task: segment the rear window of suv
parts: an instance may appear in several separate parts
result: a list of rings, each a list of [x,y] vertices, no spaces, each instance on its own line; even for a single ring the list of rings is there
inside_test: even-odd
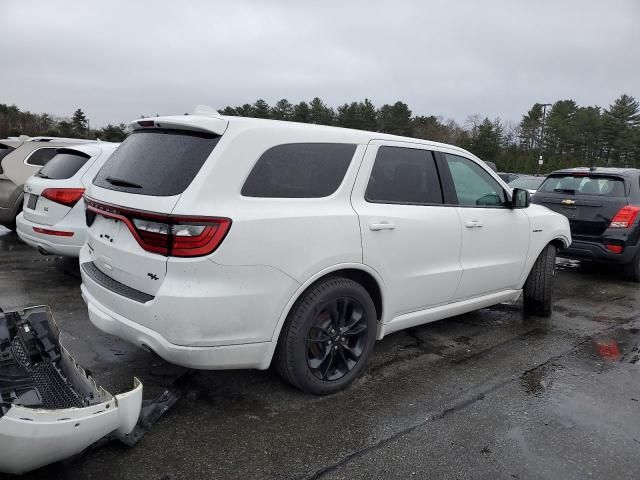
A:
[[[70,178],[78,172],[82,166],[84,166],[90,156],[84,153],[78,151],[61,149],[35,176],[51,179],[66,179]]]
[[[57,148],[53,147],[49,147],[47,148],[40,148],[35,150],[30,154],[29,154],[25,160],[25,163],[32,166],[43,166],[47,164],[50,159],[54,157],[57,153]]]
[[[295,198],[316,198],[329,196],[337,190],[345,175],[356,149],[356,145],[352,144],[318,143],[294,143],[280,145],[270,148],[259,158],[242,188],[241,195],[249,197]]]
[[[555,175],[548,177],[538,190],[548,193],[556,193],[574,195],[591,195],[613,197],[625,197],[624,179],[617,177],[610,177],[599,175]]]
[[[219,141],[220,135],[192,131],[161,129],[147,129],[135,131],[122,142],[98,173],[93,183],[103,188],[137,194],[156,196],[172,196],[182,194],[194,178]]]

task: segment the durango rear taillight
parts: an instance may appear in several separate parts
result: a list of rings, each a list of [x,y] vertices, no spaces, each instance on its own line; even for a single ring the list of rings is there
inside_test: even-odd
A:
[[[72,208],[83,196],[85,189],[83,188],[46,188],[41,194],[41,196],[56,203],[58,203]]]
[[[626,205],[619,210],[611,221],[610,228],[628,228],[632,226],[637,216],[640,211],[640,206],[630,205]]]
[[[147,251],[167,256],[186,257],[194,257],[208,255],[217,249],[224,239],[231,225],[231,220],[227,218],[209,217],[195,217],[176,215],[165,215],[142,211],[101,203],[85,196],[88,211],[95,214],[120,220],[127,226],[141,247]]]

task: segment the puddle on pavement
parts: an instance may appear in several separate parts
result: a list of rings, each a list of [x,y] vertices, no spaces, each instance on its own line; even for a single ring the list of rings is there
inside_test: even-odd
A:
[[[640,365],[640,329],[636,328],[630,328],[628,329],[619,329],[611,334],[601,335],[594,338],[591,346],[592,350],[592,356],[608,362],[622,362]]]

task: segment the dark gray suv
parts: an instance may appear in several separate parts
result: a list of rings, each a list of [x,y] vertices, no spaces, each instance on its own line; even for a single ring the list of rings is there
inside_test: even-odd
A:
[[[640,170],[629,168],[574,168],[552,172],[542,184],[532,198],[532,202],[543,205],[568,217],[573,241],[569,248],[561,250],[558,255],[562,257],[623,265],[625,275],[629,280],[640,281]]]

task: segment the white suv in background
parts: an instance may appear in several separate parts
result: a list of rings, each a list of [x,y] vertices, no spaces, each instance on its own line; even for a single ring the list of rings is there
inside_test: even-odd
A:
[[[84,202],[82,198],[86,188],[103,165],[119,144],[101,142],[57,149],[55,154],[41,170],[25,182],[23,211],[18,216],[16,220],[18,236],[26,243],[36,248],[43,254],[56,254],[74,257],[78,257],[81,246],[85,243],[87,232]]]
[[[319,394],[331,393],[349,385],[366,365],[375,341],[392,332],[518,298],[524,290],[524,307],[532,313],[550,315],[555,252],[572,242],[567,218],[530,202],[526,190],[512,190],[480,160],[461,148],[427,141],[349,129],[218,115],[216,111],[200,108],[192,115],[136,120],[131,134],[100,171],[86,194],[89,239],[81,251],[82,295],[87,304],[91,321],[99,328],[156,353],[170,362],[197,369],[268,368],[272,361],[286,380],[303,390]]]

